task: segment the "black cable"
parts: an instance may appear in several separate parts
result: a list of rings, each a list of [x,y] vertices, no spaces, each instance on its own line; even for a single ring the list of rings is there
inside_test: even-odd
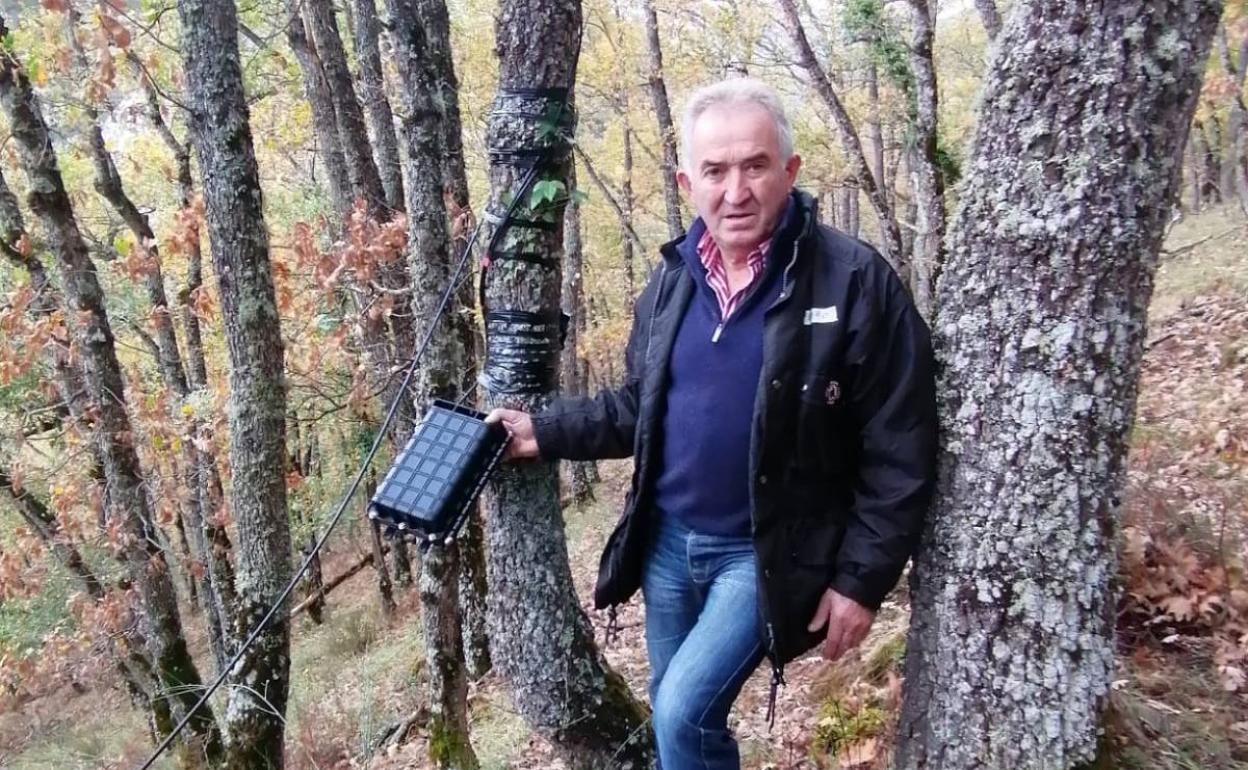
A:
[[[256,627],[220,671],[217,677],[200,698],[161,742],[139,770],[149,770],[153,764],[169,747],[195,714],[227,679],[230,672],[271,621],[288,598],[336,526],[359,487],[397,413],[399,404],[407,390],[419,362],[429,345],[456,289],[485,220],[483,217],[477,224],[461,255],[457,265],[423,338],[415,348],[403,380],[394,398],[366,456],[349,489],[331,518],[328,525],[289,582]],[[522,191],[530,184],[540,165],[535,163],[521,183]],[[509,206],[504,220],[512,214],[524,195],[516,195]],[[504,227],[499,227],[491,240],[492,247]]]

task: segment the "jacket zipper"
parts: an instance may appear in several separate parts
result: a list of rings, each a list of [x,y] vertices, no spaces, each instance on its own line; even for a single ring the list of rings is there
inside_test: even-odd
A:
[[[801,236],[795,239],[792,255],[782,274],[782,290],[777,302],[786,298],[789,293],[785,287],[788,283],[790,270],[794,265],[797,259]],[[728,319],[723,319],[716,325],[711,338],[711,343],[717,343],[721,337]],[[775,306],[774,302],[771,307]]]
[[[776,702],[778,694],[778,688],[786,684],[783,674],[784,666],[778,662],[779,658],[776,646],[774,626],[770,617],[770,612],[769,608],[763,611],[768,616],[766,620],[769,654],[772,670],[772,675],[770,683],[767,713],[767,719],[769,730],[774,727]],[[789,282],[789,274],[797,260],[802,239],[800,234],[794,242],[791,258],[786,266],[782,275],[782,286],[780,295],[777,299],[767,310],[773,309],[780,301],[787,299],[790,293]]]

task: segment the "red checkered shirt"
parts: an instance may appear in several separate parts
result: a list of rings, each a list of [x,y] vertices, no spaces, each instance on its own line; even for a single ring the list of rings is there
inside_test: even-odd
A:
[[[720,250],[708,229],[700,239],[697,245],[698,255],[707,272],[707,282],[714,292],[718,301],[721,312],[721,322],[726,321],[744,296],[758,281],[763,273],[771,242],[770,238],[764,241],[747,256],[747,265],[750,271],[750,280],[734,293],[730,289],[726,267]]]

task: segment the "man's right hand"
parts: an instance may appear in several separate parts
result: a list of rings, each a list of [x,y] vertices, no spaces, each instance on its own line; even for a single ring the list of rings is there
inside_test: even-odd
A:
[[[512,437],[504,455],[504,459],[511,460],[539,457],[539,450],[531,417],[527,412],[500,408],[496,408],[487,415],[484,422],[489,423],[500,422]]]

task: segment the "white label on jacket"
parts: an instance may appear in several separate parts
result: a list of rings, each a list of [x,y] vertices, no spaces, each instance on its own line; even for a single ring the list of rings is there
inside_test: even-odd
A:
[[[828,323],[835,323],[839,320],[837,311],[837,307],[835,305],[826,307],[813,307],[805,311],[804,318],[804,325]]]

